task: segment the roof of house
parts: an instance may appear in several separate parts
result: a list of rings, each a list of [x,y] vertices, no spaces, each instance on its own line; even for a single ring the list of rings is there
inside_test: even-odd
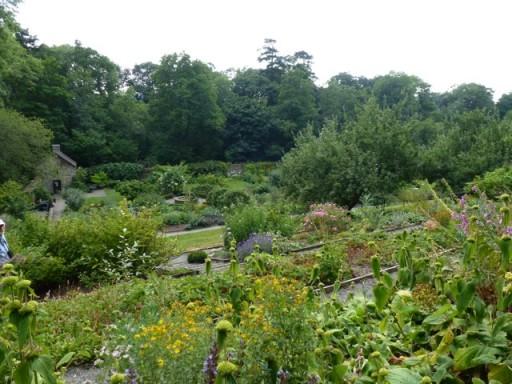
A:
[[[53,144],[52,147],[53,153],[61,159],[76,168],[77,167],[77,163],[68,156],[62,152],[60,148],[60,144]]]

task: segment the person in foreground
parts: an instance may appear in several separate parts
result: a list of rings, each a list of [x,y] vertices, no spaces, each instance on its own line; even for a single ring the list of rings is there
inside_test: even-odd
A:
[[[8,245],[7,241],[5,237],[5,230],[6,226],[5,222],[1,219],[0,220],[0,265],[2,265],[10,261],[11,257],[11,252]]]

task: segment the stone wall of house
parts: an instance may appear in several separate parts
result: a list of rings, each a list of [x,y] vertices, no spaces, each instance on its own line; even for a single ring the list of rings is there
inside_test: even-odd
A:
[[[64,188],[70,185],[74,176],[75,176],[76,172],[76,168],[72,166],[67,162],[59,158],[57,159],[58,171],[56,179],[60,179],[62,182],[62,187]]]

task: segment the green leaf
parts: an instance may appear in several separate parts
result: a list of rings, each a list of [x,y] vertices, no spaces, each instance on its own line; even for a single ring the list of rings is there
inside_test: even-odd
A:
[[[421,384],[421,376],[417,373],[413,371],[406,368],[392,368],[390,372],[386,378],[389,384]]]
[[[452,305],[448,303],[441,307],[433,313],[424,319],[423,324],[428,325],[440,325],[446,322],[450,321],[455,317],[456,313]]]
[[[14,373],[14,382],[17,384],[30,384],[32,381],[32,376],[29,365],[29,362],[24,362],[18,367]]]
[[[52,359],[48,356],[38,356],[33,360],[31,364],[31,368],[38,373],[44,379],[46,383],[51,384],[57,384],[55,377],[53,373],[53,363]]]
[[[476,345],[468,347],[457,350],[454,356],[454,369],[458,371],[462,371],[481,365],[496,363],[498,362],[496,356],[500,352],[498,349],[480,345]]]
[[[344,383],[344,378],[348,370],[348,366],[341,364],[337,364],[339,365],[334,366],[331,377],[333,383],[337,384],[341,384]]]
[[[374,285],[373,291],[375,299],[375,303],[378,309],[382,310],[387,303],[391,294],[391,290],[385,286],[381,283],[378,283],[375,287]]]
[[[457,285],[458,290],[458,294],[456,296],[456,303],[457,309],[460,313],[464,311],[470,304],[474,297],[475,291],[475,284],[472,282],[466,284],[460,280]]]
[[[489,370],[488,379],[491,380],[496,380],[503,383],[512,383],[512,369],[510,366],[503,364],[499,364],[501,365],[491,365]]]
[[[378,256],[374,255],[371,259],[371,265],[373,274],[375,278],[375,279],[379,279],[381,274],[381,267],[380,262]]]
[[[385,272],[383,273],[382,274],[382,280],[385,285],[389,288],[391,289],[393,286],[393,279],[391,275],[389,273]]]
[[[495,338],[498,334],[500,332],[507,329],[512,323],[512,313],[506,313],[498,317],[494,325],[494,327],[492,333],[492,337]]]
[[[75,352],[69,352],[60,359],[56,366],[56,369],[58,369],[62,366],[67,365],[72,359],[75,354]]]
[[[482,380],[478,378],[472,378],[472,384],[484,384],[486,383]]]

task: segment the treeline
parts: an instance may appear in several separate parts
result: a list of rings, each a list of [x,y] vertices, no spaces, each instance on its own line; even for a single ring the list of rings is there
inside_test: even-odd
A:
[[[0,125],[6,119],[14,120],[11,109],[28,118],[36,118],[43,126],[33,127],[39,136],[50,137],[44,129],[50,130],[54,142],[61,143],[64,151],[84,166],[110,162],[176,163],[218,159],[236,162],[264,160],[277,160],[293,146],[295,136],[309,126],[317,133],[326,121],[335,121],[340,131],[350,126],[373,99],[379,111],[393,110],[398,122],[423,125],[414,140],[426,146],[441,135],[449,135],[441,127],[469,120],[463,129],[484,130],[483,124],[497,125],[512,108],[512,93],[503,96],[495,105],[492,90],[477,84],[465,84],[443,94],[431,92],[429,85],[417,77],[399,73],[393,73],[369,79],[341,73],[331,78],[325,86],[317,87],[312,69],[312,56],[303,50],[288,56],[279,52],[274,40],[266,40],[258,58],[262,65],[261,69],[247,68],[225,73],[218,72],[212,66],[182,54],[165,55],[159,63],[142,63],[129,70],[123,70],[108,58],[80,44],[51,47],[38,43],[37,39],[17,24],[10,9],[15,1],[2,0],[0,4],[0,105]],[[473,120],[465,115],[479,110],[481,118]],[[37,141],[47,145],[48,139]]]

